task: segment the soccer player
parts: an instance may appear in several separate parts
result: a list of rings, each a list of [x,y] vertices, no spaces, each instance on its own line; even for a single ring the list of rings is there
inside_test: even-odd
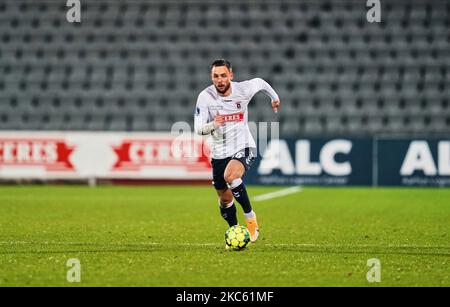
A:
[[[241,82],[233,82],[233,72],[231,63],[223,58],[213,62],[210,67],[212,85],[208,87],[199,94],[195,114],[195,132],[200,135],[207,135],[211,134],[213,139],[212,148],[213,184],[218,194],[221,215],[228,223],[230,227],[238,224],[236,209],[233,198],[242,206],[246,220],[246,224],[251,236],[251,242],[255,242],[259,234],[259,228],[256,215],[252,208],[247,191],[242,179],[245,173],[251,166],[256,154],[256,144],[250,132],[248,124],[248,114],[247,107],[252,98],[257,92],[262,91],[270,97],[273,109],[276,114],[280,104],[279,96],[267,82],[259,78]]]

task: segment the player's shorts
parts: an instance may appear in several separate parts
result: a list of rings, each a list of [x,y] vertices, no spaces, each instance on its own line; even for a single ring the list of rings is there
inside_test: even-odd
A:
[[[231,160],[236,160],[240,161],[243,165],[246,172],[250,169],[255,159],[256,153],[256,148],[245,148],[232,156],[222,159],[212,159],[211,162],[213,170],[213,184],[216,190],[223,190],[228,188],[227,183],[224,178],[224,173],[226,168],[228,164]]]

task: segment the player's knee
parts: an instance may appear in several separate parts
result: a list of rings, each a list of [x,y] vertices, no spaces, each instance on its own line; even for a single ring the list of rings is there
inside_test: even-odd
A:
[[[233,181],[239,178],[239,175],[234,173],[228,173],[230,174],[225,174],[224,178],[225,180],[228,184],[232,184]]]
[[[224,207],[228,206],[229,204],[233,202],[233,196],[228,195],[224,195],[220,197],[219,200],[221,206]]]

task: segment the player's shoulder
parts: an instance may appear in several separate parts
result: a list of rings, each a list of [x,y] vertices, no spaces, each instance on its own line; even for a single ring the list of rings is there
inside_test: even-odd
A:
[[[261,78],[253,78],[251,79],[245,80],[238,82],[234,82],[234,87],[238,89],[240,92],[247,93],[251,95],[256,82],[257,84]]]
[[[250,79],[238,82],[235,82],[237,86],[244,87],[248,87],[261,82],[264,81],[263,79],[259,77],[255,77],[255,78]]]
[[[199,102],[202,101],[206,102],[211,100],[212,99],[216,99],[216,95],[217,95],[214,89],[214,85],[210,85],[200,92],[198,96],[198,100]]]

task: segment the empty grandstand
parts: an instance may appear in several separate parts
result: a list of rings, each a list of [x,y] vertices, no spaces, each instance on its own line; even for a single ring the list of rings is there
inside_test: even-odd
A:
[[[197,93],[210,83],[207,66],[214,58],[227,57],[234,63],[236,78],[241,80],[257,76],[267,79],[277,90],[284,104],[279,116],[282,136],[315,135],[349,135],[358,136],[395,135],[447,135],[450,130],[450,2],[437,0],[423,1],[382,1],[382,23],[368,23],[366,19],[366,1],[333,1],[329,0],[299,1],[146,1],[82,0],[82,20],[79,24],[67,22],[65,18],[67,9],[65,1],[45,0],[1,0],[0,5],[0,130],[83,130],[132,131],[167,131],[175,121],[191,122]],[[251,106],[250,121],[273,121],[275,117],[263,96],[258,95]]]

